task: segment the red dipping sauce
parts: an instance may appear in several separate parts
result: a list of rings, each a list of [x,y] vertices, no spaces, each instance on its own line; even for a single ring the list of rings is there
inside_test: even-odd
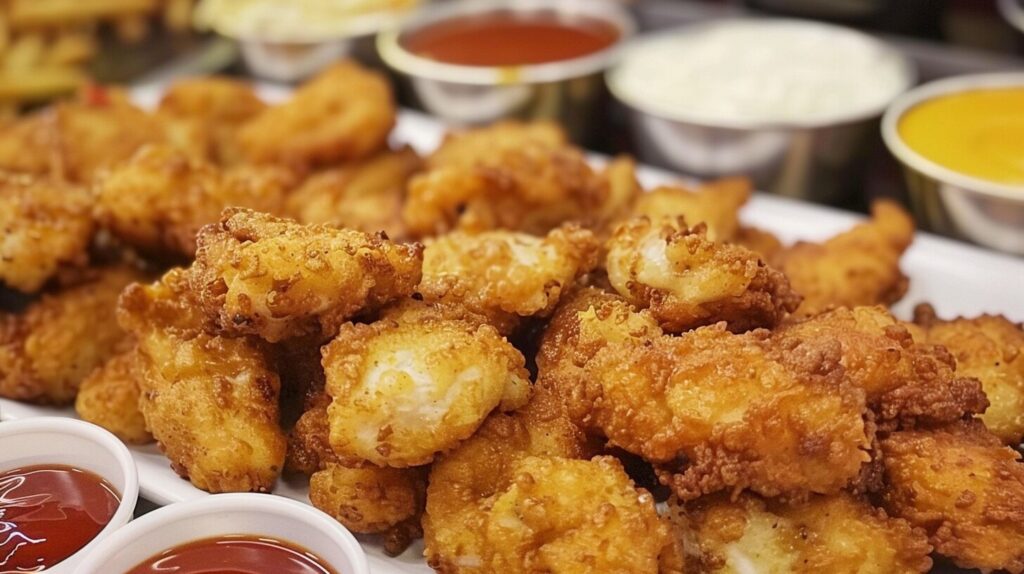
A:
[[[66,559],[90,542],[111,520],[118,508],[120,496],[108,482],[91,472],[64,465],[35,465],[16,469],[0,473],[0,573],[17,572],[42,572]]]
[[[603,20],[581,16],[564,17],[549,9],[529,12],[497,11],[445,20],[411,32],[402,39],[402,45],[411,52],[423,57],[446,63],[471,66],[511,66],[546,63],[577,58],[598,52],[609,47],[619,39],[620,33],[617,27]]]
[[[150,558],[131,569],[125,574],[338,574],[333,569],[312,553],[296,545],[270,538],[242,535],[229,535],[198,540],[170,549]]]

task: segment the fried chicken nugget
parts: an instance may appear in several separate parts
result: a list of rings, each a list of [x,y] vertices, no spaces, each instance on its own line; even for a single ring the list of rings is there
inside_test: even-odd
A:
[[[900,270],[899,259],[912,241],[914,229],[913,220],[898,204],[887,200],[877,200],[872,206],[872,219],[821,243],[801,242],[785,249],[779,254],[775,264],[788,278],[792,288],[804,298],[796,314],[802,317],[812,316],[834,307],[883,304],[888,305],[900,299],[907,290],[908,280]]]
[[[741,226],[736,234],[729,242],[744,247],[760,255],[762,259],[768,262],[774,262],[784,247],[781,241],[772,233],[758,228],[747,226]]]
[[[426,485],[422,468],[395,468],[370,465],[351,467],[329,462],[324,469],[313,474],[310,479],[310,502],[317,508],[329,514],[351,531],[359,533],[383,533],[409,519],[418,516],[422,509]]]
[[[270,107],[241,126],[238,132],[238,145],[248,160],[257,163],[271,162],[309,166],[365,158],[384,148],[388,135],[396,120],[396,112],[390,87],[385,77],[377,72],[366,69],[351,61],[344,61],[329,68],[298,88],[286,103]]]
[[[918,430],[897,432],[882,441],[883,460],[888,487],[884,494],[884,503],[889,512],[925,529],[935,550],[964,568],[977,568],[983,571],[1004,570],[1016,574],[1024,572],[1024,467],[1017,452],[1006,446],[979,421],[970,419],[933,431]]]
[[[340,325],[357,312],[379,308],[388,303],[411,294],[421,278],[422,247],[416,244],[409,245],[392,243],[382,237],[325,225],[306,225],[245,209],[231,208],[224,211],[219,224],[204,227],[197,238],[198,248],[190,280],[206,312],[225,334],[255,334],[270,342],[311,334],[333,336]]]
[[[140,392],[136,367],[137,353],[134,347],[114,357],[101,366],[96,368],[82,383],[75,402],[75,410],[80,418],[104,428],[126,443],[143,444],[151,442],[153,438],[145,426],[145,420],[139,408]]]
[[[280,383],[262,342],[254,337],[229,338],[207,333],[203,327],[205,321],[189,288],[185,269],[173,269],[152,285],[133,284],[124,291],[119,303],[118,320],[137,340],[139,356],[140,409],[151,432],[171,462],[172,468],[198,488],[211,492],[270,491],[283,467],[286,452],[286,439],[278,424]]]
[[[100,268],[82,284],[46,294],[32,304],[20,314],[0,314],[0,396],[28,402],[63,405],[73,402],[82,382],[93,370],[121,351],[127,342],[127,334],[116,324],[114,311],[120,291],[130,283],[143,277],[138,271],[127,267]]]
[[[527,402],[531,385],[523,356],[492,327],[446,317],[441,313],[420,312],[411,316],[385,317],[372,324],[344,324],[335,339],[322,349],[328,394],[334,399],[328,409],[330,424],[330,445],[343,462],[365,460],[380,466],[407,467],[430,463],[437,453],[448,451],[473,434],[493,409],[512,410]]]
[[[1005,443],[1011,446],[1019,445],[1024,437],[1024,329],[1002,316],[984,315],[972,318],[958,318],[946,321],[937,318],[933,309],[927,305],[915,307],[915,322],[922,326],[928,343],[942,345],[956,357],[956,374],[979,379],[990,404],[980,417],[987,427]]]
[[[692,190],[675,186],[662,186],[639,196],[632,210],[632,216],[644,216],[655,222],[665,219],[674,220],[682,216],[689,226],[694,227],[702,223],[706,226],[708,239],[719,242],[732,241],[740,233],[739,210],[749,199],[752,189],[752,184],[747,178],[733,177],[707,182]]]
[[[36,292],[50,279],[63,269],[81,267],[88,263],[88,250],[94,231],[89,193],[83,188],[46,179],[0,173],[0,229],[4,230],[0,243],[0,281],[13,288],[28,293]]]
[[[778,501],[767,501],[755,495],[743,494],[733,500],[724,495],[714,495],[683,504],[670,500],[672,516],[683,540],[688,542],[687,571],[697,574],[759,572],[813,574],[825,572],[840,574],[909,574],[929,571],[932,566],[931,547],[923,530],[912,527],[904,520],[887,516],[885,512],[847,493],[813,497],[806,501],[786,504]]]
[[[675,333],[725,320],[732,331],[741,332],[760,327],[773,327],[798,306],[800,299],[793,293],[785,276],[769,266],[756,254],[742,247],[710,241],[701,225],[694,229],[687,229],[682,219],[665,219],[653,222],[643,216],[620,224],[607,244],[606,267],[610,284],[622,295],[641,308],[648,308],[666,331]]]

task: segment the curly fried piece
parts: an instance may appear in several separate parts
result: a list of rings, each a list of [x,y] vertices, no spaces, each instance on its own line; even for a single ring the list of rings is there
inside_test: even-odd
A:
[[[287,102],[267,109],[242,125],[238,132],[238,144],[249,161],[260,163],[271,162],[302,166],[322,165],[333,162],[363,159],[384,148],[387,137],[396,120],[396,110],[389,84],[383,75],[364,68],[352,61],[345,61],[332,66],[298,88]]]
[[[803,344],[826,340],[837,340],[842,348],[841,362],[849,379],[865,390],[868,403],[881,426],[888,427],[895,423],[907,428],[920,424],[937,424],[955,421],[971,414],[984,412],[988,402],[980,384],[975,378],[956,376],[963,374],[955,366],[952,356],[941,347],[915,343],[909,331],[882,306],[871,307],[841,308],[818,315],[800,323],[786,325],[774,333],[773,340],[782,350],[798,349]]]
[[[456,231],[426,242],[424,251],[423,278],[417,290],[426,300],[461,303],[472,311],[492,318],[495,325],[499,327],[520,317],[547,316],[553,311],[561,296],[578,278],[592,270],[597,264],[599,245],[591,232],[568,223],[540,238],[523,233],[494,231],[472,234]]]
[[[345,324],[335,339],[322,349],[328,394],[334,399],[328,410],[330,422],[330,446],[342,460],[365,460],[381,466],[407,467],[429,463],[437,453],[448,451],[473,434],[493,409],[512,410],[527,402],[531,390],[523,356],[491,327],[446,317],[441,313],[424,312],[410,316],[386,317],[372,324]]]
[[[82,284],[47,294],[34,302],[20,314],[0,314],[0,396],[29,402],[61,405],[73,402],[82,382],[93,370],[121,351],[127,342],[127,334],[116,324],[114,311],[120,291],[130,283],[143,277],[136,270],[125,267],[113,267],[98,270]]]
[[[286,211],[302,223],[328,223],[369,233],[384,231],[391,239],[401,239],[408,235],[400,215],[407,181],[422,165],[421,159],[412,148],[405,147],[397,151],[385,151],[364,161],[324,170],[313,174],[288,196]]]
[[[1005,443],[1011,446],[1019,445],[1024,437],[1024,328],[1001,316],[983,315],[972,318],[938,319],[930,305],[919,305],[915,310],[915,322],[921,326],[927,343],[945,346],[955,357],[957,374],[979,379],[990,404],[980,417],[987,427]]]
[[[196,249],[196,234],[203,225],[217,222],[222,211],[228,207],[244,207],[267,212],[281,212],[286,192],[293,183],[294,176],[289,171],[276,167],[246,166],[222,170],[205,161],[191,158],[183,152],[166,145],[143,147],[127,162],[116,167],[98,178],[96,185],[96,216],[100,223],[125,242],[150,253],[169,253],[173,256],[192,258]]]
[[[900,299],[907,290],[908,280],[899,269],[899,259],[912,241],[914,229],[913,220],[898,204],[887,200],[878,200],[872,206],[872,219],[821,243],[798,243],[783,250],[774,262],[788,278],[792,288],[805,298],[795,314],[802,317],[812,316],[834,307],[883,304],[888,305]]]
[[[278,424],[280,383],[263,344],[254,337],[228,338],[207,333],[204,329],[205,317],[200,313],[183,269],[172,269],[159,282],[146,286],[133,283],[122,295],[118,310],[118,321],[136,337],[139,355],[139,385],[142,393],[139,406],[148,427],[171,462],[172,468],[199,488],[209,492],[270,491],[283,467],[286,451],[286,440]]]
[[[1006,446],[978,420],[959,422],[935,431],[914,430],[894,433],[881,443],[887,486],[883,500],[889,512],[925,529],[935,550],[964,568],[977,568],[983,571],[1004,570],[1016,574],[1024,572],[1024,467],[1017,452]]]
[[[190,281],[208,315],[216,320],[219,329],[228,334],[255,334],[271,342],[309,334],[333,335],[341,324],[358,312],[375,309],[412,293],[421,276],[422,248],[418,245],[395,244],[381,237],[324,225],[305,225],[244,209],[232,208],[224,211],[219,224],[204,227],[197,238],[198,247]]]
[[[632,210],[632,216],[644,216],[654,222],[659,222],[666,219],[674,221],[681,216],[691,228],[703,223],[706,227],[708,240],[720,242],[731,241],[740,233],[739,210],[749,199],[752,189],[752,184],[747,178],[733,177],[707,182],[692,190],[681,187],[669,186],[660,187],[639,196]]]
[[[741,332],[760,327],[773,327],[799,305],[799,297],[793,293],[784,275],[768,266],[755,254],[742,247],[710,241],[702,227],[687,229],[681,219],[652,221],[642,217],[620,224],[607,244],[606,268],[609,280],[615,290],[641,308],[648,308],[666,331],[675,333],[725,320],[732,331]]]
[[[113,357],[92,372],[82,383],[75,402],[76,413],[82,419],[105,428],[126,443],[141,444],[152,442],[153,438],[146,428],[144,418],[139,408],[140,392],[136,368],[137,354],[134,348]]]
[[[923,531],[912,527],[904,520],[887,516],[885,512],[849,494],[841,493],[828,496],[815,496],[806,501],[788,504],[777,501],[766,501],[754,495],[744,494],[733,500],[723,495],[714,495],[683,504],[671,501],[673,519],[683,540],[690,542],[687,558],[687,572],[700,573],[790,572],[796,574],[812,574],[826,572],[841,574],[909,574],[930,571],[932,564],[929,554],[931,548]]]
[[[91,217],[91,200],[85,188],[32,177],[0,174],[0,229],[4,230],[0,242],[0,281],[13,288],[28,293],[36,292],[51,278],[66,268],[80,268],[88,262],[88,249],[95,227]]]
[[[351,531],[359,533],[377,533],[384,532],[419,514],[423,506],[426,484],[422,468],[395,468],[366,465],[351,467],[329,462],[324,469],[313,474],[310,479],[310,502],[317,508],[329,514]]]

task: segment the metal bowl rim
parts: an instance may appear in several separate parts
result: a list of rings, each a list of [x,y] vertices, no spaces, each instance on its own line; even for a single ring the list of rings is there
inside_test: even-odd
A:
[[[417,0],[416,5],[397,10],[384,10],[353,16],[345,26],[340,26],[335,33],[320,35],[308,35],[301,37],[291,37],[279,34],[260,34],[255,32],[239,33],[231,27],[213,22],[201,22],[198,17],[194,17],[194,27],[203,30],[209,30],[223,37],[240,42],[259,43],[270,45],[312,45],[347,41],[370,36],[384,30],[399,26],[410,14],[416,10],[423,0]]]
[[[956,76],[927,83],[910,90],[892,102],[883,117],[881,129],[883,139],[891,153],[906,166],[939,181],[957,186],[968,191],[1024,203],[1024,185],[1003,184],[968,175],[949,169],[922,156],[903,141],[898,132],[898,122],[906,112],[924,101],[949,94],[993,88],[1017,87],[1024,88],[1024,72],[999,72]]]

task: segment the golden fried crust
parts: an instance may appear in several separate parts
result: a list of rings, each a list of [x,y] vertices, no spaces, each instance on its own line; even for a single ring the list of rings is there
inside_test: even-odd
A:
[[[597,221],[604,228],[616,221],[628,217],[630,210],[643,194],[643,190],[636,176],[636,162],[632,157],[624,155],[613,158],[603,169],[601,177],[608,182],[608,195],[599,210]]]
[[[794,290],[805,298],[796,314],[805,317],[812,316],[834,307],[883,304],[888,305],[900,299],[906,291],[909,282],[899,268],[899,259],[912,241],[914,229],[912,219],[898,204],[886,200],[879,200],[872,205],[872,219],[821,243],[799,243],[780,252],[775,263],[787,276]]]
[[[1024,571],[1024,467],[1017,452],[1006,446],[978,420],[960,422],[938,430],[897,432],[881,442],[888,490],[884,493],[884,504],[889,511],[926,530],[937,552],[948,557],[963,568],[977,568],[983,571],[1002,570],[1018,574]]]
[[[286,440],[278,424],[280,383],[261,342],[253,337],[228,338],[209,334],[202,329],[203,317],[198,312],[183,269],[174,269],[159,282],[148,286],[135,284],[126,289],[120,300],[118,318],[122,325],[133,332],[138,344],[141,399],[139,405],[148,427],[178,473],[187,478],[197,487],[210,492],[270,491],[282,468],[286,452]]]
[[[928,343],[945,346],[955,358],[957,374],[979,379],[990,404],[980,417],[987,427],[1005,443],[1012,446],[1018,445],[1024,437],[1024,330],[1018,325],[1001,316],[983,315],[972,318],[958,318],[947,321],[939,320],[929,305],[915,307],[915,321],[919,323]]]
[[[687,572],[702,573],[746,573],[751,565],[764,572],[868,574],[907,574],[930,571],[932,564],[929,554],[931,547],[923,530],[913,528],[904,520],[887,516],[885,512],[849,494],[841,493],[828,496],[816,496],[806,501],[790,504],[777,501],[766,501],[754,495],[744,494],[734,500],[722,495],[706,497],[684,504],[674,503],[670,513],[682,539],[688,543]]]
[[[141,444],[151,442],[153,438],[146,428],[144,418],[139,408],[140,393],[136,368],[137,355],[134,348],[113,357],[96,369],[83,381],[75,402],[75,410],[80,418],[103,427],[126,443]]]
[[[746,226],[741,226],[736,234],[729,242],[743,247],[758,254],[764,260],[770,262],[776,261],[778,255],[783,249],[783,244],[775,235],[769,232],[758,228]]]
[[[219,224],[204,227],[200,233],[191,283],[208,315],[215,318],[220,330],[227,334],[255,334],[270,342],[310,334],[333,335],[340,324],[358,312],[375,309],[412,293],[421,276],[422,246],[391,243],[382,237],[325,225],[306,225],[243,209],[225,209]]]
[[[330,396],[324,392],[321,399],[316,399],[316,404],[304,412],[291,430],[288,437],[288,449],[285,469],[291,472],[296,472],[310,476],[319,471],[327,468],[328,464],[340,464],[339,459],[330,447],[329,438],[330,429],[327,408],[331,401]]]
[[[733,241],[740,232],[739,210],[749,199],[753,185],[747,178],[733,177],[707,182],[692,190],[680,187],[663,186],[641,195],[632,210],[632,216],[643,216],[655,222],[667,219],[673,221],[682,217],[691,228],[703,223],[706,227],[708,240],[721,242]]]
[[[741,332],[760,327],[773,327],[799,304],[800,298],[793,293],[785,276],[768,266],[754,253],[742,247],[710,241],[701,227],[687,229],[681,219],[652,222],[644,216],[621,224],[607,244],[606,268],[609,280],[616,291],[641,308],[648,308],[666,331],[675,333],[724,320],[732,331]]]
[[[365,158],[382,149],[395,122],[396,112],[389,84],[381,74],[363,68],[350,60],[330,67],[300,87],[286,103],[268,108],[243,125],[238,132],[238,143],[243,153],[250,161],[259,163],[272,162],[306,166]]]
[[[402,239],[408,235],[401,217],[401,207],[404,200],[406,183],[411,176],[422,167],[421,159],[412,148],[405,147],[397,151],[385,151],[364,161],[324,170],[313,174],[288,197],[287,212],[302,223],[326,223],[370,233],[385,232],[391,239]]]
[[[383,532],[417,515],[422,508],[426,485],[423,469],[415,468],[402,469],[365,465],[358,467],[348,467],[329,462],[326,468],[313,474],[310,480],[310,503],[329,514],[351,531],[359,533],[376,533]]]
[[[84,188],[43,179],[0,173],[0,229],[4,233],[0,239],[0,281],[13,288],[28,293],[37,291],[63,268],[84,266],[88,261],[88,248],[94,231],[89,194]]]
[[[956,421],[967,415],[984,412],[988,402],[978,379],[961,376],[948,352],[940,347],[915,343],[909,331],[882,306],[842,308],[820,314],[805,321],[784,326],[773,334],[773,341],[783,350],[798,348],[802,344],[825,340],[836,340],[842,347],[841,362],[849,379],[865,390],[868,403],[875,413],[877,422],[884,427],[897,424],[906,428],[921,424],[936,424]]]
[[[50,107],[41,111],[25,115],[5,124],[0,131],[0,170],[37,176],[45,176],[49,174],[59,175],[59,155],[56,146],[57,141],[56,118]]]
[[[203,160],[192,159],[183,152],[166,145],[143,147],[127,162],[116,167],[98,178],[96,185],[96,217],[100,223],[123,241],[150,253],[192,258],[196,249],[196,234],[203,225],[217,222],[223,209],[234,206],[270,212],[280,212],[288,189],[293,185],[294,175],[283,168],[252,166],[222,170]]]
[[[101,269],[95,277],[83,284],[47,294],[33,303],[20,315],[0,315],[0,396],[25,401],[50,404],[67,404],[73,402],[82,381],[96,368],[122,350],[127,338],[125,332],[116,323],[114,313],[119,294],[126,285],[143,277],[137,271],[124,267]]]
[[[384,318],[372,324],[345,324],[337,337],[322,350],[328,392],[334,400],[328,408],[331,446],[343,462],[365,460],[381,466],[407,467],[429,463],[437,453],[448,451],[473,434],[493,409],[511,410],[525,403],[530,393],[529,375],[525,369],[523,356],[491,327],[424,313],[410,317]]]

